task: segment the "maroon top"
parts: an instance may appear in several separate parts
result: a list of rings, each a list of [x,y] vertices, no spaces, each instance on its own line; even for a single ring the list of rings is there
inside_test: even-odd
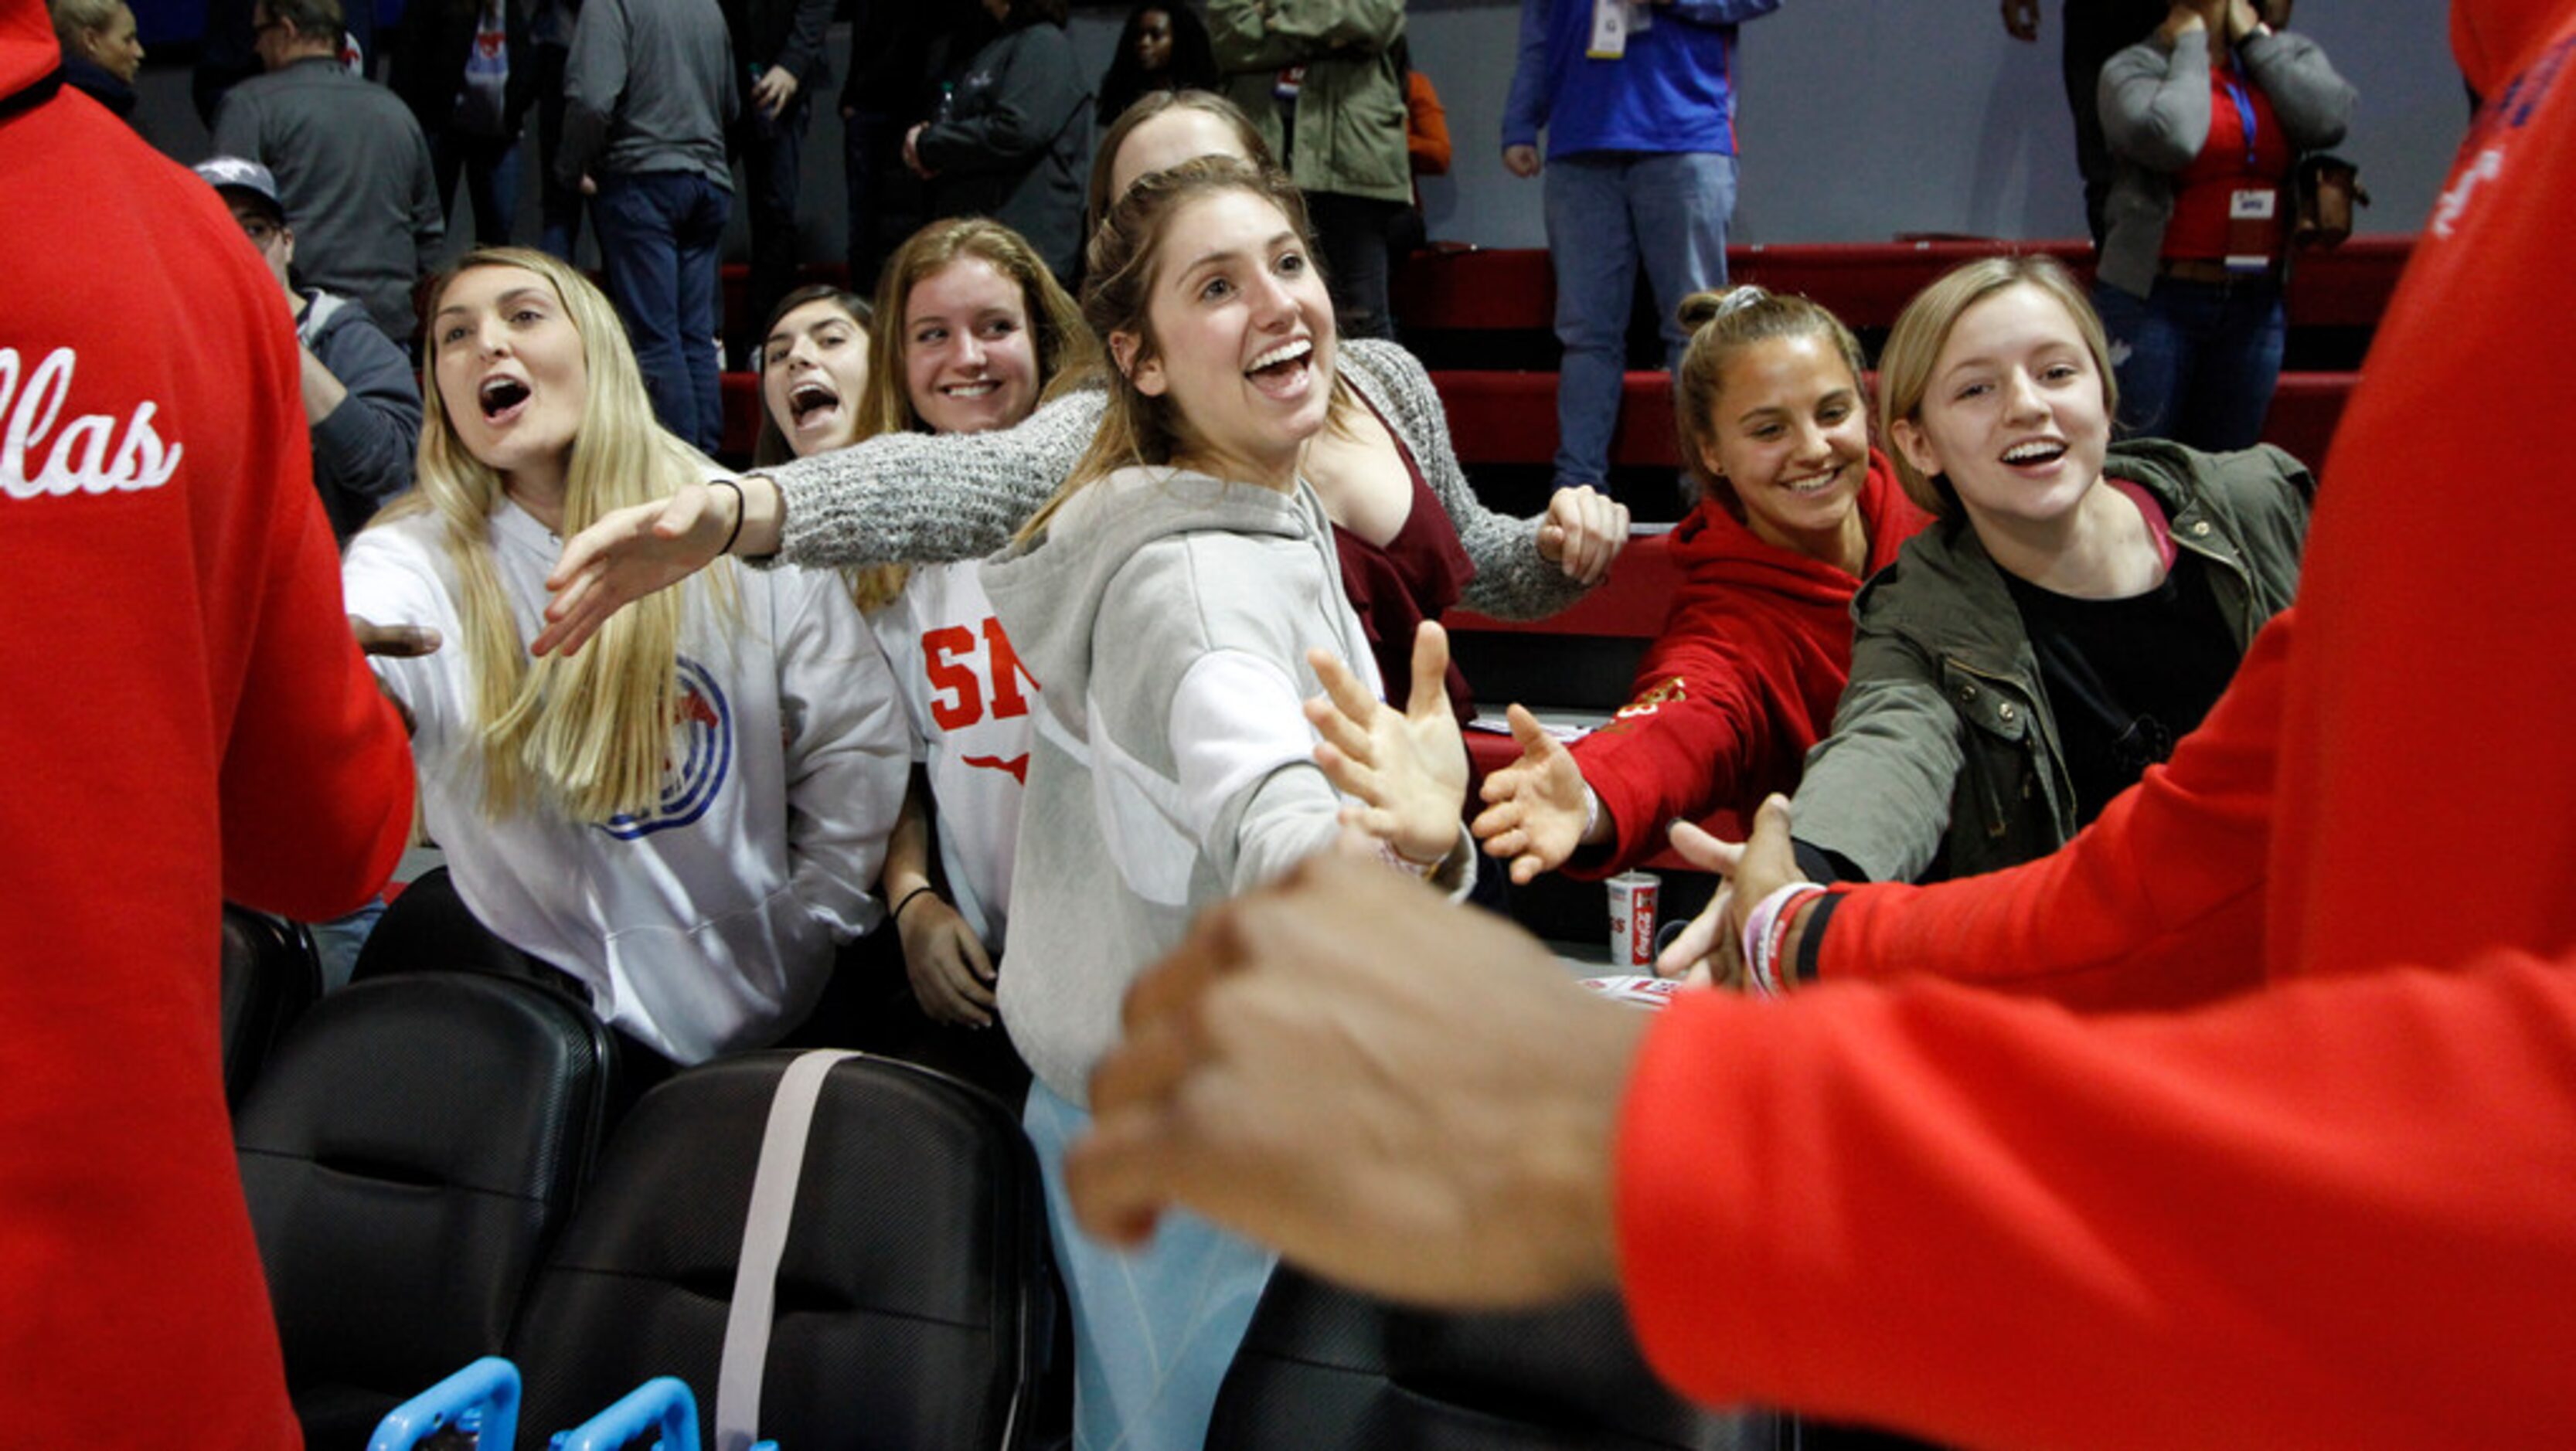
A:
[[[1409,688],[1412,642],[1421,621],[1438,618],[1458,600],[1474,569],[1440,500],[1432,490],[1403,439],[1390,427],[1388,431],[1413,487],[1411,503],[1403,525],[1385,546],[1377,546],[1336,523],[1334,530],[1345,592],[1368,638],[1390,702],[1401,708]],[[1462,725],[1475,717],[1474,703],[1462,673],[1453,660],[1448,671],[1447,688],[1455,714]]]

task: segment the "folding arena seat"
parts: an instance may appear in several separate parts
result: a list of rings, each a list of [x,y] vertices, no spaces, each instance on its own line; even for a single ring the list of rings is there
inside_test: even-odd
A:
[[[757,1433],[800,1451],[1014,1448],[1028,1444],[1039,1369],[1049,1345],[1055,1305],[1037,1165],[1013,1114],[984,1092],[909,1063],[861,1055],[806,1058],[812,1118],[801,1134],[781,1134],[782,1152],[762,1154],[773,1103],[799,1054],[771,1051],[688,1069],[649,1091],[614,1131],[590,1195],[546,1262],[510,1346],[527,1379],[522,1427],[565,1427],[652,1375],[676,1375],[697,1390],[707,1444],[715,1444],[726,1368],[751,1370]],[[746,1249],[746,1225],[765,1223],[767,1252]],[[782,1164],[793,1186],[781,1193],[771,1163]],[[772,1185],[756,1195],[756,1171]]]
[[[311,936],[299,925],[228,903],[223,907],[221,929],[220,1028],[227,1103],[238,1108],[248,1087],[289,1027],[321,994],[321,970]]]
[[[1765,1412],[1712,1413],[1692,1406],[1661,1386],[1638,1353],[1620,1304],[1607,1293],[1547,1310],[1515,1314],[1449,1315],[1400,1310],[1281,1267],[1270,1284],[1218,1398],[1207,1451],[1683,1451],[1767,1451],[1786,1444],[1787,1421]]]
[[[235,1116],[237,1156],[283,1343],[289,1388],[310,1445],[359,1447],[386,1410],[475,1357],[500,1351],[548,1242],[571,1211],[596,1153],[613,1061],[606,1029],[568,996],[516,981],[470,973],[432,973],[360,981],[314,1005],[287,1036]]]
[[[471,913],[458,894],[444,866],[422,874],[394,898],[361,949],[351,977],[354,982],[398,973],[463,971],[517,978],[559,989],[567,986],[564,978],[491,932]]]

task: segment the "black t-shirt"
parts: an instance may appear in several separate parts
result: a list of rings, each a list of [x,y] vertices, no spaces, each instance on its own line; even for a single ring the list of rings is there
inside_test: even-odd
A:
[[[2098,600],[2060,595],[2003,572],[2034,650],[2074,792],[2077,823],[2089,824],[2110,799],[2139,779],[2147,766],[2168,759],[2178,738],[2197,727],[2230,680],[2242,654],[2234,633],[2220,611],[2205,561],[2189,551],[2180,551],[2161,584],[2133,598]]]

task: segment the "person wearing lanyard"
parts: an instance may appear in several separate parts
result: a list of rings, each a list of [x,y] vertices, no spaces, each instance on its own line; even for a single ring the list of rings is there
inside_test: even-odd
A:
[[[2310,39],[2273,28],[2287,20],[2288,4],[2275,0],[2268,19],[2247,0],[2177,0],[2157,32],[2111,58],[2099,82],[2100,118],[2118,169],[2109,198],[2093,298],[2113,340],[2125,426],[2209,451],[2242,449],[2257,441],[2279,370],[2284,332],[2282,301],[2289,177],[2300,153],[2331,147],[2342,139],[2356,93]]]

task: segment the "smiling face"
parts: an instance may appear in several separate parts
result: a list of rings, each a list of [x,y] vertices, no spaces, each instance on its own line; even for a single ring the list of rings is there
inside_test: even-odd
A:
[[[1701,463],[1711,475],[1723,478],[1742,504],[1749,529],[1767,542],[1821,558],[1837,558],[1823,551],[1841,540],[1868,469],[1868,420],[1858,384],[1836,342],[1820,331],[1764,339],[1737,347],[1724,362]]]
[[[1035,344],[1023,289],[982,257],[965,253],[913,286],[904,303],[901,342],[907,394],[914,412],[927,427],[939,433],[973,433],[1017,424],[1034,409],[1040,386]]]
[[[1139,18],[1135,40],[1135,52],[1139,68],[1149,74],[1161,71],[1170,64],[1172,49],[1172,21],[1168,12],[1158,9],[1146,10]]]
[[[1922,474],[1946,476],[1971,521],[1983,530],[1994,525],[2053,525],[2068,519],[2100,477],[2111,424],[2104,379],[2080,329],[2064,303],[2033,284],[2018,283],[1988,295],[1959,314],[1936,356],[1914,418],[1893,420],[1890,437]]]
[[[863,326],[839,305],[825,298],[803,304],[782,317],[766,339],[763,352],[762,385],[765,407],[798,458],[847,446],[857,439],[859,406],[869,379],[868,338]]]
[[[585,414],[588,367],[582,339],[553,287],[540,275],[514,266],[479,266],[460,272],[440,294],[432,320],[433,376],[447,422],[468,454],[500,474],[515,495],[530,490],[559,495],[573,441]]]
[[[1320,276],[1288,216],[1266,198],[1241,190],[1222,190],[1183,203],[1172,216],[1154,253],[1147,306],[1150,340],[1127,332],[1113,334],[1109,346],[1141,394],[1169,399],[1182,423],[1175,461],[1210,475],[1282,488],[1292,485],[1300,447],[1323,427],[1331,400],[1335,344],[1333,309]]]

